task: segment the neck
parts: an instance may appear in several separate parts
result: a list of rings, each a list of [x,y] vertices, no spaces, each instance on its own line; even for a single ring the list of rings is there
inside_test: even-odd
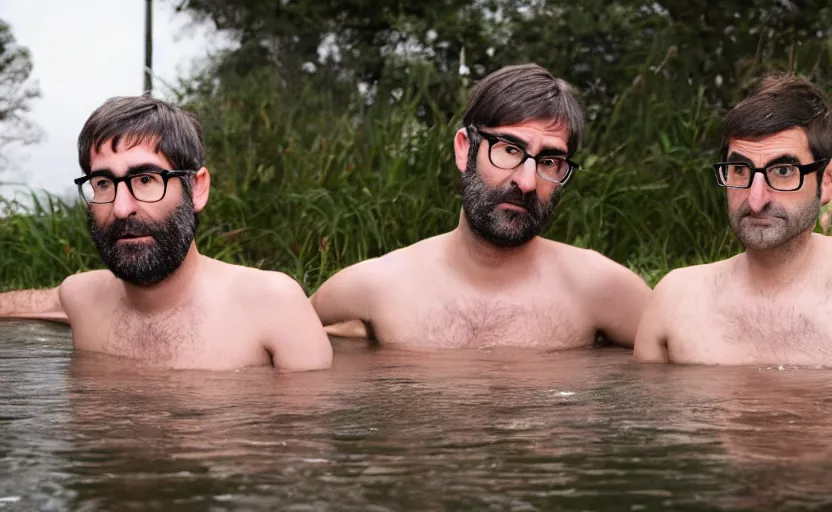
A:
[[[793,281],[805,273],[805,269],[809,267],[809,262],[813,255],[812,233],[808,232],[798,236],[777,248],[762,250],[745,250],[745,261],[748,274],[752,283],[759,283],[763,286],[770,285],[782,285]]]
[[[192,297],[194,285],[198,282],[196,278],[201,268],[202,259],[197,250],[196,246],[193,242],[182,264],[175,272],[157,284],[146,286],[141,286],[122,281],[128,302],[136,310],[145,314],[151,314],[175,308],[188,301]]]
[[[517,247],[500,247],[486,240],[472,231],[463,212],[458,226],[450,235],[452,239],[448,256],[452,266],[465,276],[478,281],[485,281],[514,282],[531,268],[530,260],[534,257],[538,243],[538,237],[534,238],[529,242]]]

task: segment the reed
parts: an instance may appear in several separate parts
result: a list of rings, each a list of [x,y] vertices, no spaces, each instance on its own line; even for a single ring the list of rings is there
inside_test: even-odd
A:
[[[411,86],[399,91],[379,87],[372,103],[354,91],[332,90],[311,79],[293,86],[273,73],[261,71],[217,87],[208,82],[193,82],[180,98],[181,103],[198,114],[203,123],[213,181],[210,201],[202,216],[197,241],[202,253],[225,261],[286,272],[299,280],[311,294],[324,280],[343,267],[452,229],[459,220],[459,174],[453,162],[452,138],[460,123],[456,113],[443,112],[431,99],[429,76],[415,76]],[[623,94],[612,111],[590,122],[586,148],[574,158],[584,164],[573,178],[545,237],[597,250],[637,271],[652,285],[673,267],[711,261],[733,255],[740,249],[727,228],[723,193],[714,183],[709,164],[716,160],[716,131],[722,111],[708,105],[701,90],[682,95],[648,77]],[[89,238],[83,206],[34,193],[28,206],[8,200],[0,204],[5,214],[0,223],[0,288],[55,286],[68,274],[101,266]]]

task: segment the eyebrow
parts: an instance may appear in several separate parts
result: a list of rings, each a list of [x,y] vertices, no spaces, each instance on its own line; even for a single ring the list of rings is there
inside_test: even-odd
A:
[[[790,154],[784,154],[773,159],[764,164],[763,168],[779,164],[792,164],[801,165],[800,160],[797,156]],[[728,157],[728,161],[731,162],[744,163],[752,167],[754,166],[751,160],[746,156],[736,152],[732,152]]]
[[[494,136],[507,142],[518,146],[526,152],[528,149],[528,143],[524,140],[514,135],[506,133],[493,133]],[[544,147],[538,152],[537,156],[547,155],[548,156],[562,156],[567,154],[567,152],[561,148],[553,147]]]
[[[155,164],[142,164],[137,166],[129,167],[124,175],[126,176],[140,174],[150,171],[160,171],[165,170],[164,168]],[[116,176],[109,168],[93,169],[90,174]]]

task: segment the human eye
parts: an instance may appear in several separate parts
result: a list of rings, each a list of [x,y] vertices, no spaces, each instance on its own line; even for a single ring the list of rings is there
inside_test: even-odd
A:
[[[564,160],[562,158],[552,157],[547,157],[540,160],[539,163],[541,166],[552,169],[561,167],[564,163]]]
[[[728,173],[735,176],[744,176],[748,174],[748,166],[744,164],[728,164]]]
[[[139,174],[130,178],[134,186],[137,185],[148,186],[153,185],[161,181],[161,177],[156,174]]]
[[[101,177],[97,178],[93,178],[92,183],[95,189],[105,190],[113,183],[109,178]]]
[[[523,153],[521,149],[514,145],[508,143],[504,141],[500,141],[495,144],[494,149],[504,154],[513,156],[520,155]]]
[[[777,178],[787,178],[792,176],[796,174],[797,170],[796,166],[790,165],[785,165],[781,166],[777,166],[770,168],[768,172],[772,175]]]

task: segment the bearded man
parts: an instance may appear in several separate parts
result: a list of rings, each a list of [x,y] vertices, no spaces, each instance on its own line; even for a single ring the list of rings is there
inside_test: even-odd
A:
[[[504,67],[481,80],[472,90],[461,127],[453,140],[456,163],[462,178],[462,209],[457,229],[346,268],[327,280],[312,297],[313,305],[331,334],[364,332],[380,344],[408,348],[512,346],[548,349],[565,349],[590,346],[601,337],[631,348],[651,289],[632,271],[597,253],[540,238],[577,166],[571,159],[578,147],[584,130],[583,112],[570,85],[535,64]],[[347,329],[360,320],[367,329]]]
[[[272,366],[281,370],[311,370],[331,367],[332,348],[318,318],[299,284],[284,274],[231,265],[200,255],[194,241],[199,215],[209,198],[210,174],[203,164],[205,154],[201,127],[193,116],[170,104],[145,96],[111,98],[96,110],[86,122],[78,138],[79,163],[84,174],[74,181],[87,208],[90,234],[107,269],[71,275],[57,289],[16,291],[0,294],[0,316],[64,321],[71,324],[74,348],[130,358],[158,367],[227,370],[250,366]]]
[[[771,75],[763,80],[752,94],[733,108],[724,120],[721,161],[713,165],[717,184],[725,188],[730,226],[746,251],[725,261],[673,270],[657,286],[640,326],[635,346],[635,358],[640,361],[735,365],[832,365],[832,299],[832,268],[830,264],[831,238],[813,233],[821,205],[829,201],[832,190],[832,174],[829,169],[832,152],[832,115],[826,97],[809,82],[790,75]]]

